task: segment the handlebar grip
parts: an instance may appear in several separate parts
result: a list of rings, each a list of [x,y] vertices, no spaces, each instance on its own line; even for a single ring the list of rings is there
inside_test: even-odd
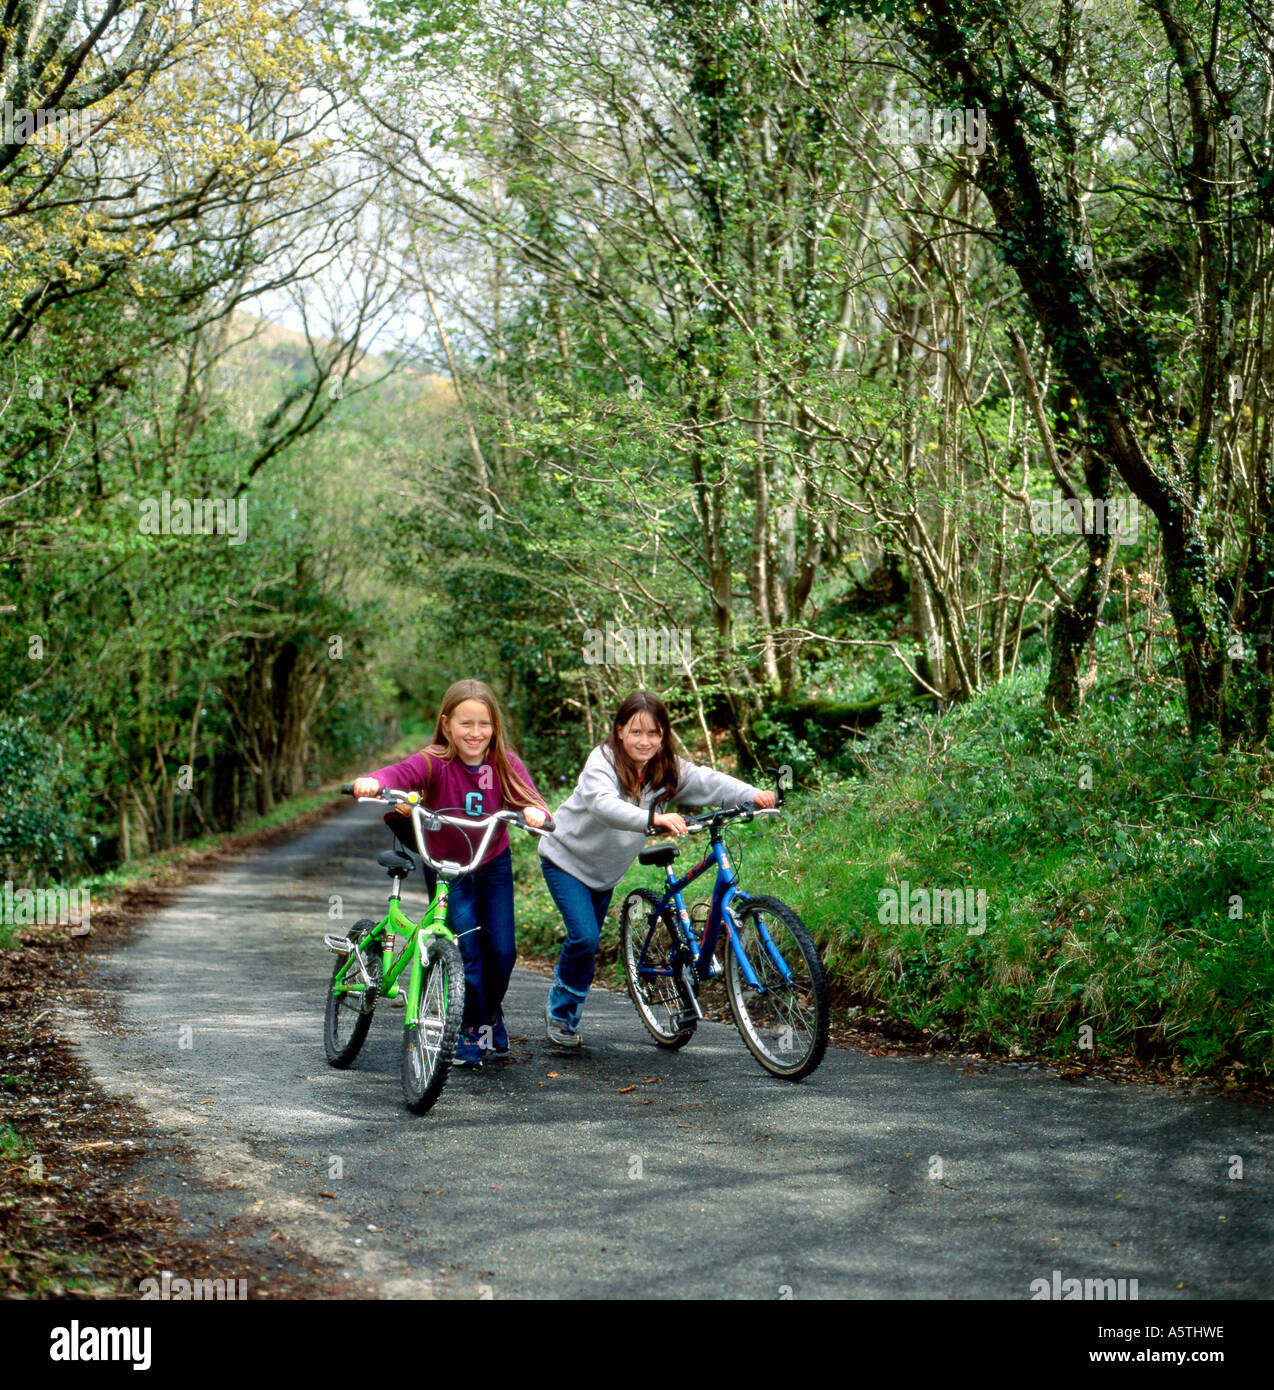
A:
[[[552,833],[556,828],[556,824],[550,814],[539,829],[546,833]]]
[[[340,787],[340,792],[343,794],[353,794],[354,787],[354,783],[343,783]]]

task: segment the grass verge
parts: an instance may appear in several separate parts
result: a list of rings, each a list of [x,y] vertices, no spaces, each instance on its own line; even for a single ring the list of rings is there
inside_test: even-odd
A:
[[[1274,770],[1265,752],[1224,751],[1213,741],[1189,740],[1180,708],[1170,694],[1150,688],[1099,691],[1073,726],[1049,730],[1041,715],[1041,675],[1032,671],[935,720],[887,719],[863,747],[863,775],[794,791],[782,817],[741,826],[726,837],[745,889],[777,895],[796,908],[818,939],[842,1023],[880,1013],[896,1035],[990,1055],[1045,1058],[1083,1068],[1114,1058],[1150,1064],[1159,1072],[1265,1086],[1274,1074],[1274,837],[1270,823]],[[525,953],[555,959],[564,931],[527,846],[518,846],[519,942]],[[632,887],[660,887],[659,873],[637,866],[619,884],[604,934],[599,979],[618,984],[616,910]],[[711,894],[709,874],[688,892],[689,901]],[[982,902],[983,921],[963,921],[963,907]]]

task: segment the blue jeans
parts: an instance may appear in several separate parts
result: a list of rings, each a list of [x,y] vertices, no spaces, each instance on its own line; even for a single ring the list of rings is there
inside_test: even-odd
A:
[[[446,924],[457,937],[464,963],[466,983],[463,1027],[480,1028],[492,1022],[502,1006],[516,958],[511,849],[507,848],[498,857],[468,875],[450,882]],[[432,899],[437,875],[425,865],[426,886]]]
[[[614,890],[596,890],[541,856],[541,869],[550,893],[561,913],[567,929],[567,939],[562,948],[548,1000],[548,1010],[551,1016],[572,1032],[578,1031],[583,1007],[594,974],[601,927]]]

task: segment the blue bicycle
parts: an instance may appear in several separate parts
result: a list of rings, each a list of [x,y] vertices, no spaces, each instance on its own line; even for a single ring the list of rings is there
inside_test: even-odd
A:
[[[745,1043],[761,1066],[778,1077],[797,1082],[816,1070],[827,1048],[830,1010],[827,978],[812,936],[794,910],[775,898],[744,893],[722,839],[723,825],[779,811],[737,807],[685,818],[690,833],[709,831],[709,852],[680,880],[671,866],[680,852],[675,844],[649,846],[640,852],[638,861],[666,869],[666,890],[662,898],[648,890],[636,890],[625,899],[620,914],[621,950],[629,993],[644,1024],[659,1045],[672,1050],[686,1045],[704,1015],[697,999],[701,984],[724,973],[731,1014]],[[700,938],[682,895],[685,888],[715,864],[716,880]],[[722,933],[725,937],[724,968],[715,953]]]

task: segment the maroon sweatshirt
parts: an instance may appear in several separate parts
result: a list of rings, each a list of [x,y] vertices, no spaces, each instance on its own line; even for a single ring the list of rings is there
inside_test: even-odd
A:
[[[419,792],[427,809],[482,818],[502,809],[523,809],[522,803],[505,803],[494,765],[487,762],[472,767],[457,757],[447,759],[425,753],[414,754],[401,762],[370,773],[382,788]],[[485,828],[471,832],[449,825],[436,832],[426,832],[426,845],[433,858],[467,864],[480,844]],[[481,866],[489,863],[509,847],[508,825],[497,826]],[[507,757],[512,770],[534,790],[534,784],[522,762],[510,752]],[[409,818],[392,812],[410,843],[413,839]],[[547,812],[547,806],[536,789],[536,803]]]

